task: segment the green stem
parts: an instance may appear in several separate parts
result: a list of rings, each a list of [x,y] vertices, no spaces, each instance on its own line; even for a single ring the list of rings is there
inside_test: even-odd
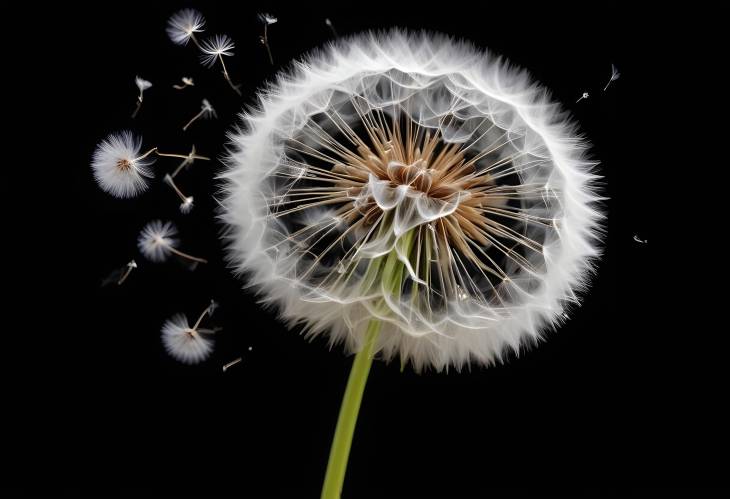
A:
[[[373,354],[380,330],[381,322],[377,319],[372,319],[369,323],[367,328],[364,347],[355,356],[344,395],[329,458],[322,492],[321,499],[339,499],[344,481],[352,440],[363,395],[373,358]]]

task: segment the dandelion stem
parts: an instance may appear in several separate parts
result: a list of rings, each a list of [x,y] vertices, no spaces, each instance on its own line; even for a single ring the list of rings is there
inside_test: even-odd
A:
[[[128,277],[133,269],[132,265],[128,265],[126,269],[120,278],[117,282],[117,285],[122,285]]]
[[[268,39],[268,24],[266,21],[264,24],[264,30],[263,43],[267,51],[268,56],[271,65],[274,65],[274,63],[271,51],[269,46]]]
[[[218,54],[218,57],[221,63],[224,77],[229,84],[229,85],[239,96],[243,96],[239,88],[239,85],[234,85],[229,75],[222,56],[221,54]]]
[[[197,262],[206,264],[209,262],[205,259],[196,257],[193,256],[176,249],[177,248],[169,247],[169,251],[183,258]]]
[[[339,499],[344,481],[352,440],[363,395],[373,358],[376,342],[380,331],[381,323],[379,319],[371,319],[366,332],[364,347],[355,356],[340,410],[335,433],[331,449],[321,496],[322,499]]]
[[[199,113],[194,116],[183,128],[183,131],[186,131],[189,126],[195,121],[203,115],[206,111],[205,109],[202,109]]]

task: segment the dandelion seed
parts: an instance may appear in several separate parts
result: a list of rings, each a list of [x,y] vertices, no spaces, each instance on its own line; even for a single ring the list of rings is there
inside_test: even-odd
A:
[[[634,235],[633,238],[633,240],[639,243],[643,244],[647,244],[649,240],[645,239],[641,239],[638,235]]]
[[[133,269],[137,268],[137,263],[133,260],[125,265],[119,268],[114,269],[109,275],[102,280],[101,285],[103,287],[112,284],[120,285],[123,284]]]
[[[338,37],[337,31],[336,30],[333,24],[329,18],[325,18],[325,23],[333,33],[334,37]]]
[[[223,56],[230,56],[234,55],[232,51],[235,47],[234,42],[226,35],[217,35],[204,41],[201,50],[203,54],[201,57],[201,63],[206,66],[211,67],[215,65],[216,61],[220,61],[222,68],[223,76],[230,86],[239,96],[242,95],[240,91],[240,85],[234,85],[227,70]]]
[[[589,93],[588,92],[584,92],[581,96],[576,102],[576,103],[580,102],[580,101],[588,98],[589,97]]]
[[[137,268],[136,260],[132,260],[126,265],[126,269],[123,273],[120,278],[117,282],[118,285],[122,285],[126,280],[129,276],[133,270]]]
[[[178,90],[182,90],[189,86],[194,86],[194,83],[192,78],[188,77],[182,77],[181,80],[183,82],[182,85],[178,84],[173,84],[173,88]]]
[[[612,64],[612,73],[610,78],[608,82],[602,91],[606,91],[612,82],[616,80],[620,77],[620,74],[617,69],[615,65]]]
[[[250,345],[248,348],[248,351],[252,351],[252,347]]]
[[[124,131],[117,133],[112,133],[98,145],[93,155],[91,166],[95,179],[102,190],[116,197],[123,198],[134,197],[147,189],[148,185],[146,178],[153,178],[153,173],[149,167],[155,161],[147,157],[157,149],[153,148],[140,155],[142,140],[136,137],[129,131]]]
[[[204,32],[205,20],[201,13],[194,9],[187,9],[178,11],[169,18],[166,30],[169,37],[175,44],[185,46],[190,39],[200,49],[202,49],[196,38],[195,33],[199,33]]]
[[[187,317],[183,314],[177,314],[165,321],[162,327],[162,341],[167,353],[175,359],[186,364],[197,364],[207,359],[212,352],[214,341],[208,337],[215,333],[215,329],[200,328],[200,324],[209,312],[207,307],[198,318],[194,325],[190,327]]]
[[[276,23],[278,20],[277,18],[267,13],[262,13],[258,15],[259,21],[263,24],[264,28],[263,34],[260,38],[261,43],[264,45],[267,51],[268,57],[271,65],[274,65],[274,63],[269,43],[268,36],[268,26]]]
[[[182,169],[188,167],[192,165],[196,159],[200,160],[209,161],[210,158],[196,154],[196,150],[193,144],[191,151],[182,162],[178,166],[171,176],[174,178],[179,174]]]
[[[139,90],[139,94],[137,98],[137,104],[135,109],[131,116],[133,118],[135,118],[139,111],[142,105],[143,99],[143,95],[144,91],[152,86],[152,83],[136,75],[135,79],[135,83]]]
[[[182,214],[187,214],[191,212],[193,208],[193,202],[194,198],[191,196],[185,196],[179,188],[174,181],[171,175],[166,174],[163,180],[168,185],[169,185],[180,199],[181,200],[181,204],[179,208]]]
[[[138,241],[138,248],[143,255],[152,262],[160,263],[166,261],[172,253],[173,254],[190,261],[198,263],[207,263],[207,260],[190,255],[181,251],[176,248],[179,242],[176,236],[178,231],[172,222],[163,222],[159,220],[153,220],[146,225],[139,234]]]
[[[194,122],[200,118],[209,119],[218,117],[217,116],[216,112],[210,103],[207,99],[203,99],[201,104],[201,108],[200,112],[196,114],[193,118],[191,118],[187,124],[183,126],[183,131],[186,131]]]
[[[229,362],[222,366],[222,371],[225,372],[231,367],[241,362],[242,362],[242,357],[239,357],[233,360],[234,361]]]

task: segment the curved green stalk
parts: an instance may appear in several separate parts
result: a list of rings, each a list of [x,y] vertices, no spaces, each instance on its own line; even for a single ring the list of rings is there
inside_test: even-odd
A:
[[[369,323],[366,332],[364,346],[355,356],[340,410],[325,476],[321,499],[339,499],[344,481],[352,440],[361,403],[381,326],[381,320],[374,318]],[[405,271],[405,267],[395,249],[388,254],[372,260],[369,265],[362,282],[364,290],[369,290],[371,286],[377,286],[396,299],[400,297]],[[414,240],[414,231],[408,231],[396,244],[400,244],[406,255],[410,253]],[[387,304],[381,299],[376,308],[381,313],[387,313]]]
[[[339,499],[344,480],[354,431],[365,387],[372,362],[375,347],[380,330],[381,322],[373,318],[369,323],[363,348],[355,356],[340,410],[335,433],[331,449],[321,496],[322,499]]]

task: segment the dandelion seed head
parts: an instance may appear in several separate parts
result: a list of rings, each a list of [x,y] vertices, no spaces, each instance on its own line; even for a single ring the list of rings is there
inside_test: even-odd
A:
[[[278,19],[272,15],[268,13],[259,13],[258,16],[259,21],[270,26],[278,21]]]
[[[201,106],[201,111],[203,111],[203,117],[208,119],[218,117],[215,110],[207,99],[202,99]],[[192,154],[190,155],[194,154],[194,148]]]
[[[145,191],[149,187],[146,179],[154,176],[149,166],[155,161],[149,157],[145,158],[139,157],[142,145],[142,140],[129,131],[123,131],[118,133],[112,133],[98,145],[92,156],[91,166],[95,180],[102,190],[116,197],[123,198],[133,197]]]
[[[135,83],[139,90],[142,92],[152,86],[152,83],[144,79],[139,76],[135,76]]]
[[[204,32],[205,20],[201,13],[197,10],[189,8],[178,11],[169,18],[166,30],[169,37],[175,44],[182,45],[186,45],[194,33]]]
[[[212,339],[206,337],[206,334],[194,329],[190,327],[187,317],[182,314],[177,314],[164,322],[161,332],[163,345],[168,354],[178,361],[187,364],[197,364],[207,359],[212,352],[214,343]]]
[[[395,31],[351,37],[309,57],[260,96],[260,108],[245,115],[243,127],[232,134],[233,146],[223,175],[222,219],[228,226],[228,257],[233,267],[292,324],[304,324],[308,337],[326,336],[331,344],[342,343],[349,352],[361,350],[368,323],[374,318],[383,322],[375,349],[385,361],[398,357],[416,368],[460,368],[469,363],[490,364],[537,340],[561,323],[559,312],[585,289],[598,251],[601,218],[593,162],[586,158],[588,147],[560,107],[528,75],[497,56],[443,36]]]
[[[189,214],[192,210],[194,206],[193,200],[195,199],[191,196],[185,198],[185,200],[181,203],[179,208],[181,213],[184,214]]]
[[[229,36],[225,35],[214,35],[214,36],[205,40],[202,45],[201,49],[203,53],[201,57],[201,63],[206,66],[211,67],[213,66],[218,58],[222,56],[230,56],[234,55],[233,50],[235,48],[235,44]]]
[[[172,222],[163,222],[160,220],[154,220],[145,225],[138,237],[138,248],[142,255],[151,261],[157,263],[164,262],[169,256],[178,243],[176,236],[178,231]]]

